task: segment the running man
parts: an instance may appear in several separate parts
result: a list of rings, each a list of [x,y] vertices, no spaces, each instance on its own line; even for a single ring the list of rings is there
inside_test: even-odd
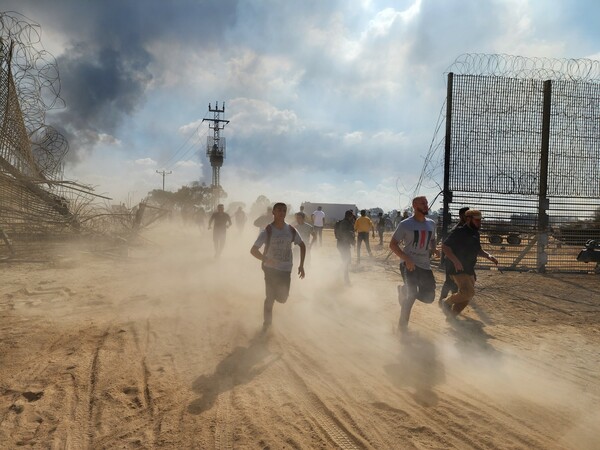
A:
[[[447,318],[454,318],[467,306],[474,296],[475,274],[475,267],[478,256],[483,256],[497,266],[498,262],[496,258],[481,248],[479,231],[481,226],[482,215],[479,210],[471,209],[465,212],[465,225],[454,229],[443,242],[442,250],[446,256],[448,268],[447,269],[458,287],[458,291],[439,303]]]
[[[383,240],[385,228],[386,220],[386,219],[381,211],[378,215],[377,230],[379,237],[379,246],[383,247]]]
[[[237,210],[234,215],[234,216],[238,230],[241,233],[243,230],[247,219],[246,214],[243,210],[241,206],[239,206]]]
[[[401,333],[407,331],[411,310],[416,299],[424,303],[432,303],[435,298],[436,285],[430,262],[430,257],[432,253],[438,254],[435,245],[435,235],[436,225],[434,221],[426,217],[429,210],[427,198],[423,196],[412,199],[413,215],[400,223],[396,229],[389,244],[390,250],[401,259],[400,269],[404,283],[403,287],[398,285],[398,295],[401,311],[398,328]],[[404,244],[401,249],[400,241]]]
[[[274,302],[285,303],[289,295],[291,272],[293,267],[292,244],[300,246],[300,262],[297,273],[302,280],[305,276],[304,265],[306,247],[300,235],[295,228],[285,222],[287,207],[285,203],[276,203],[272,208],[273,222],[265,227],[260,233],[250,252],[253,256],[261,261],[264,274],[266,296],[264,303],[264,314],[263,331],[267,331],[272,323],[272,314]],[[263,253],[259,250],[264,245]]]
[[[215,258],[219,258],[223,250],[226,239],[226,230],[232,223],[230,216],[224,212],[224,205],[220,203],[217,207],[217,211],[212,214],[209,220],[208,229],[213,228],[213,239],[215,250]]]
[[[310,250],[316,239],[316,233],[313,226],[305,222],[305,212],[298,212],[294,215],[296,220],[295,229],[297,230],[306,246],[306,256],[305,261],[307,268],[310,264]],[[294,250],[294,254],[298,257],[297,246]]]
[[[355,245],[354,226],[353,222],[354,214],[352,210],[346,210],[344,218],[336,223],[334,227],[334,234],[337,241],[337,247],[342,260],[344,280],[346,285],[350,285],[349,272],[351,261],[351,247]]]
[[[453,268],[452,263],[446,261],[445,253],[441,253],[440,267],[445,267],[446,276],[445,281],[442,287],[441,292],[439,299],[439,303],[447,297],[449,292],[455,293],[458,291],[458,287],[452,278],[451,272]],[[450,232],[459,227],[465,225],[466,221],[465,214],[469,209],[469,207],[463,207],[459,209],[459,222],[455,226]]]
[[[325,221],[325,214],[322,210],[322,206],[318,206],[317,209],[313,212],[311,217],[313,222],[313,225],[317,235],[319,243],[319,246],[322,246],[322,232],[324,227]]]
[[[373,239],[375,236],[374,226],[370,218],[366,216],[366,210],[364,209],[360,211],[360,217],[355,221],[354,225],[354,229],[357,233],[357,242],[356,246],[357,260],[357,264],[360,264],[361,245],[363,241],[367,251],[370,257],[372,254],[369,241],[369,233],[372,232]]]

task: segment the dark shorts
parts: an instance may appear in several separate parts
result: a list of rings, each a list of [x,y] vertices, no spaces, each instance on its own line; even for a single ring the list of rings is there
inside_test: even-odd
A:
[[[283,271],[265,267],[263,267],[266,293],[266,299],[271,301],[275,300],[281,303],[285,303],[289,294],[291,278],[291,272]]]
[[[407,296],[410,298],[419,300],[425,303],[433,303],[435,296],[436,282],[432,271],[415,266],[415,270],[411,271],[407,270],[405,264],[401,262],[400,269],[404,282],[408,289]]]

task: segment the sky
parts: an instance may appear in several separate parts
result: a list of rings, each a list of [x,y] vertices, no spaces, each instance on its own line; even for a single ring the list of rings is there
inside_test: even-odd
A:
[[[406,208],[416,190],[432,199],[439,193],[442,179],[426,179],[417,184],[445,103],[447,72],[457,58],[464,53],[502,54],[557,58],[600,58],[600,29],[597,25],[600,3],[595,0],[309,0],[298,1],[270,0],[0,0],[0,11],[16,11],[41,26],[43,47],[57,59],[64,107],[48,112],[46,122],[64,131],[70,147],[65,166],[65,178],[94,186],[96,192],[133,206],[152,190],[162,188],[163,177],[156,172],[166,170],[165,189],[173,191],[196,180],[211,184],[211,168],[206,156],[206,136],[213,133],[202,119],[212,117],[207,106],[225,105],[226,158],[221,171],[221,185],[228,195],[224,202],[243,201],[249,207],[260,195],[298,207],[301,202],[355,204],[360,208],[382,207],[385,211]]]

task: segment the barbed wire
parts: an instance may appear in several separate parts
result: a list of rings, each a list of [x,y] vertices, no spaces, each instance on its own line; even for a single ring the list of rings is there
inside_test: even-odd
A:
[[[460,55],[446,71],[461,75],[495,76],[507,78],[548,80],[563,80],[585,82],[600,83],[600,61],[588,59],[560,59],[541,57],[527,57],[504,54],[487,54],[470,53]]]
[[[506,80],[513,87],[518,87],[518,80],[532,80],[536,83],[547,80],[557,81],[555,88],[559,104],[555,105],[553,112],[563,114],[566,119],[561,120],[561,125],[580,113],[581,121],[589,121],[589,116],[596,116],[593,110],[595,103],[586,99],[595,97],[600,81],[600,61],[588,59],[564,59],[525,57],[503,54],[461,54],[449,67],[446,72],[465,77],[473,77],[481,79],[495,77]],[[444,125],[446,120],[445,99],[444,99],[431,142],[415,192],[429,184],[437,186],[443,177],[444,145]],[[478,101],[479,113],[482,119],[487,115],[501,112],[505,114],[512,108],[516,111],[523,108],[523,104],[509,104],[516,99],[506,96],[501,106],[505,111],[492,110],[499,105],[490,105],[487,100]],[[517,177],[504,173],[501,178],[492,177],[484,182],[500,186],[509,184],[508,192],[520,192],[523,188],[520,180],[530,178],[519,173]],[[560,167],[554,166],[549,169],[555,182],[549,186],[552,193],[560,191],[562,187],[561,178],[571,177],[570,173],[562,176]],[[593,125],[586,123],[585,136],[577,129],[577,140],[585,139],[589,141],[595,138]],[[594,190],[587,181],[585,186],[578,185],[565,194],[573,195],[586,190]],[[593,171],[593,166],[584,166],[586,176],[581,179],[597,179],[598,174]],[[562,148],[560,154],[562,160],[569,159],[569,153],[565,148],[568,144],[559,144]],[[484,93],[496,95],[490,86],[488,91],[476,93],[481,97]],[[512,123],[512,134],[516,133],[515,129],[524,125]],[[494,149],[495,160],[500,150],[497,145]],[[507,89],[507,85],[497,85],[495,89]],[[523,101],[528,100],[523,97],[516,100]],[[566,139],[563,130],[561,138]],[[579,160],[585,155],[578,155]]]
[[[488,230],[499,243],[508,229],[525,244],[507,252],[510,268],[537,267],[546,256],[545,267],[551,270],[588,270],[576,261],[577,245],[600,235],[597,213],[600,207],[600,61],[581,59],[530,58],[507,55],[466,54],[458,57],[447,71],[452,74],[451,95],[451,139],[446,143],[444,131],[449,119],[443,106],[423,167],[418,188],[439,184],[446,174],[451,201],[447,213],[455,218],[459,206],[476,206],[486,212]],[[547,167],[542,166],[542,130],[546,126],[547,134]],[[541,229],[549,232],[543,236],[543,251],[537,249],[533,236]],[[449,144],[448,172],[444,174],[445,144]],[[540,214],[540,198],[545,204],[545,216]],[[544,219],[548,228],[539,226]]]
[[[24,123],[30,142],[34,158],[41,175],[49,179],[57,179],[62,177],[62,162],[68,150],[68,142],[61,133],[45,124],[46,114],[49,110],[64,107],[64,102],[60,95],[61,88],[58,67],[54,56],[44,49],[41,40],[41,26],[19,13],[10,11],[0,13],[0,59],[3,65],[0,69],[10,71],[21,109]]]

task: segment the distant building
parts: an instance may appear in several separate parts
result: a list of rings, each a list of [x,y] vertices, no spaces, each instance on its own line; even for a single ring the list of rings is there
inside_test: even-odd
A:
[[[346,211],[351,209],[356,214],[358,210],[355,204],[322,203],[305,202],[301,205],[305,207],[304,211],[309,221],[313,212],[320,206],[325,213],[325,226],[333,226],[336,221],[343,219]]]

